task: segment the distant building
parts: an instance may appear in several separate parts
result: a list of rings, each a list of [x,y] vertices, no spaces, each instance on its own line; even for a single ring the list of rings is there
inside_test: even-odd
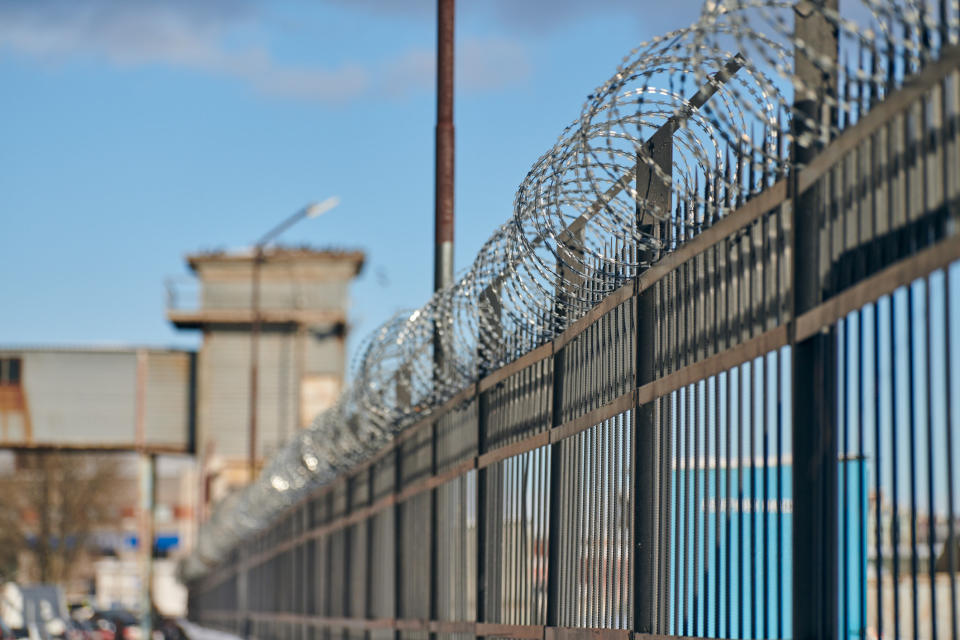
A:
[[[106,451],[150,448],[154,452],[189,453],[193,450],[195,354],[191,351],[132,347],[60,347],[0,348],[0,447],[49,447]]]
[[[268,248],[260,265],[260,321],[256,447],[258,467],[283,442],[335,402],[343,385],[346,362],[345,344],[350,283],[365,263],[362,251],[325,251],[301,248]],[[179,329],[203,331],[198,357],[197,418],[197,450],[204,476],[204,503],[218,500],[230,488],[248,482],[248,446],[251,337],[254,315],[252,302],[254,254],[250,252],[218,252],[189,255],[186,262],[197,277],[198,290],[191,304],[185,304],[179,291],[171,295],[167,318]]]
[[[80,470],[95,465],[110,467],[111,484],[102,500],[108,506],[90,526],[89,534],[76,558],[66,590],[68,597],[79,598],[89,594],[91,585],[101,585],[118,562],[130,568],[128,579],[139,584],[143,581],[143,538],[145,530],[140,460],[157,456],[154,520],[155,591],[159,607],[174,614],[183,610],[184,592],[169,578],[174,562],[171,558],[192,547],[198,489],[194,458],[196,353],[186,350],[128,347],[0,347],[0,450],[7,449],[0,456],[0,487],[8,505],[20,510],[19,519],[30,546],[35,548],[42,531],[40,509],[34,494],[43,481],[54,482],[42,461],[51,451],[66,455],[57,459]],[[35,556],[23,548],[18,560],[19,579],[29,582],[39,580]],[[121,601],[119,595],[100,589],[96,595],[102,607]],[[55,527],[50,536],[50,546],[72,545],[75,541],[61,539]],[[51,510],[60,510],[55,501],[71,498],[62,486],[52,496]],[[124,604],[134,603],[139,594],[134,590]]]

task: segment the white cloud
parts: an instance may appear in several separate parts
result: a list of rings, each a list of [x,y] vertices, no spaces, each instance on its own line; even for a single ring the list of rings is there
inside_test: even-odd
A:
[[[455,54],[455,82],[458,87],[468,91],[495,91],[519,84],[529,77],[532,67],[527,50],[518,42],[501,38],[467,38],[458,44]],[[383,71],[385,88],[391,95],[403,95],[413,92],[434,87],[436,70],[436,52],[425,48],[409,50],[386,64]]]
[[[667,31],[686,26],[699,16],[703,0],[676,0],[668,5],[656,4],[639,0],[475,0],[456,2],[457,21],[461,23],[478,18],[489,21],[500,31],[521,34],[525,36],[548,34],[585,19],[600,18],[607,20],[631,20],[646,32]],[[331,4],[335,4],[352,9],[392,17],[400,17],[420,21],[434,21],[436,14],[436,0],[325,0]]]
[[[0,48],[52,63],[89,56],[119,67],[166,65],[238,79],[262,94],[340,104],[364,96],[376,87],[395,97],[433,89],[435,78],[435,51],[430,48],[413,48],[375,64],[346,63],[337,67],[295,66],[279,61],[264,46],[237,45],[235,34],[263,19],[254,0],[0,0]],[[501,38],[467,38],[457,43],[457,86],[470,91],[494,91],[520,83],[528,77],[532,68],[526,48],[517,41]],[[369,0],[375,9],[377,0]]]
[[[434,86],[436,69],[436,55],[434,51],[420,48],[415,48],[407,51],[386,63],[383,68],[383,87],[389,95],[401,96],[424,90],[429,90]]]
[[[237,29],[249,24],[256,15],[255,6],[244,0],[46,0],[31,2],[0,0],[0,47],[50,62],[86,56],[102,59],[116,66],[131,67],[155,64],[167,65],[236,78],[266,94],[331,102],[349,101],[365,92],[369,84],[368,73],[358,65],[345,65],[338,68],[296,67],[281,63],[262,47],[233,47],[228,44],[229,36]]]
[[[526,80],[532,72],[532,66],[526,48],[516,41],[502,38],[481,39],[469,38],[464,40],[458,52],[457,72],[459,72],[462,86],[469,90],[483,91],[500,89],[518,84]]]

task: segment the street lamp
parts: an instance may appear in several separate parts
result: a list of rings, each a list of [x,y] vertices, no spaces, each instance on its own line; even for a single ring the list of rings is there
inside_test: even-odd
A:
[[[261,237],[254,246],[252,272],[251,303],[252,321],[251,340],[249,408],[249,474],[251,484],[256,478],[256,449],[257,427],[259,339],[262,321],[260,309],[260,269],[265,257],[264,250],[276,237],[302,219],[318,217],[336,207],[340,202],[338,197],[334,196],[321,202],[307,205],[284,220]]]

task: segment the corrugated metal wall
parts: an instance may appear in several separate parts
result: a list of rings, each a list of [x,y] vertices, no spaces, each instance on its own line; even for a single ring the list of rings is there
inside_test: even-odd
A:
[[[195,355],[182,353],[160,353],[152,352],[147,355],[147,376],[145,397],[144,438],[148,444],[167,444],[192,443],[194,426],[193,414],[194,400]]]
[[[133,448],[139,441],[138,404],[142,399],[143,443],[189,451],[193,436],[192,378],[194,354],[180,351],[130,349],[111,350],[26,349],[2,351],[3,357],[19,357],[23,363],[20,389],[24,402],[23,410],[5,411],[8,427],[8,441],[12,444]],[[142,376],[143,392],[141,397],[138,390],[138,376]],[[23,425],[29,419],[32,434],[26,434]]]
[[[259,340],[258,405],[258,454],[266,456],[299,428],[300,374],[299,367],[303,366],[303,374],[326,373],[341,376],[344,369],[344,346],[342,340],[330,337],[329,330],[322,328],[306,332],[302,356],[298,354],[298,336],[295,328],[264,328]],[[248,452],[250,333],[244,328],[226,328],[210,330],[206,333],[200,364],[200,417],[198,437],[202,445],[213,444],[215,454],[229,458],[244,458]],[[310,420],[315,416],[303,416],[303,420]]]

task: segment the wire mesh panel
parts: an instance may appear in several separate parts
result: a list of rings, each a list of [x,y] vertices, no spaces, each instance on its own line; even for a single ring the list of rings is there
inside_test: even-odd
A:
[[[541,447],[528,452],[491,465],[486,470],[485,537],[485,600],[484,622],[509,624],[545,624],[546,592],[549,504],[547,490],[550,480],[550,447]]]
[[[453,621],[476,621],[477,546],[477,471],[470,472],[444,484],[437,488],[437,523],[436,614],[438,620]]]
[[[560,493],[555,544],[559,545],[555,565],[558,626],[627,629],[632,625],[633,597],[631,565],[632,559],[634,506],[632,461],[633,445],[633,412],[626,412],[562,441],[558,448],[560,476],[557,480]]]
[[[960,396],[960,355],[956,338],[960,320],[960,264],[955,263],[846,316],[838,325],[841,464],[839,471],[840,535],[840,591],[845,594],[840,611],[841,637],[892,637],[915,638],[955,637],[958,631],[957,568],[960,558],[956,535],[960,528],[960,490],[953,465],[958,456],[957,417],[953,402]]]
[[[541,360],[498,382],[491,388],[483,392],[481,400],[485,407],[484,436],[483,442],[487,451],[549,428],[551,419],[552,401],[552,359]]]

